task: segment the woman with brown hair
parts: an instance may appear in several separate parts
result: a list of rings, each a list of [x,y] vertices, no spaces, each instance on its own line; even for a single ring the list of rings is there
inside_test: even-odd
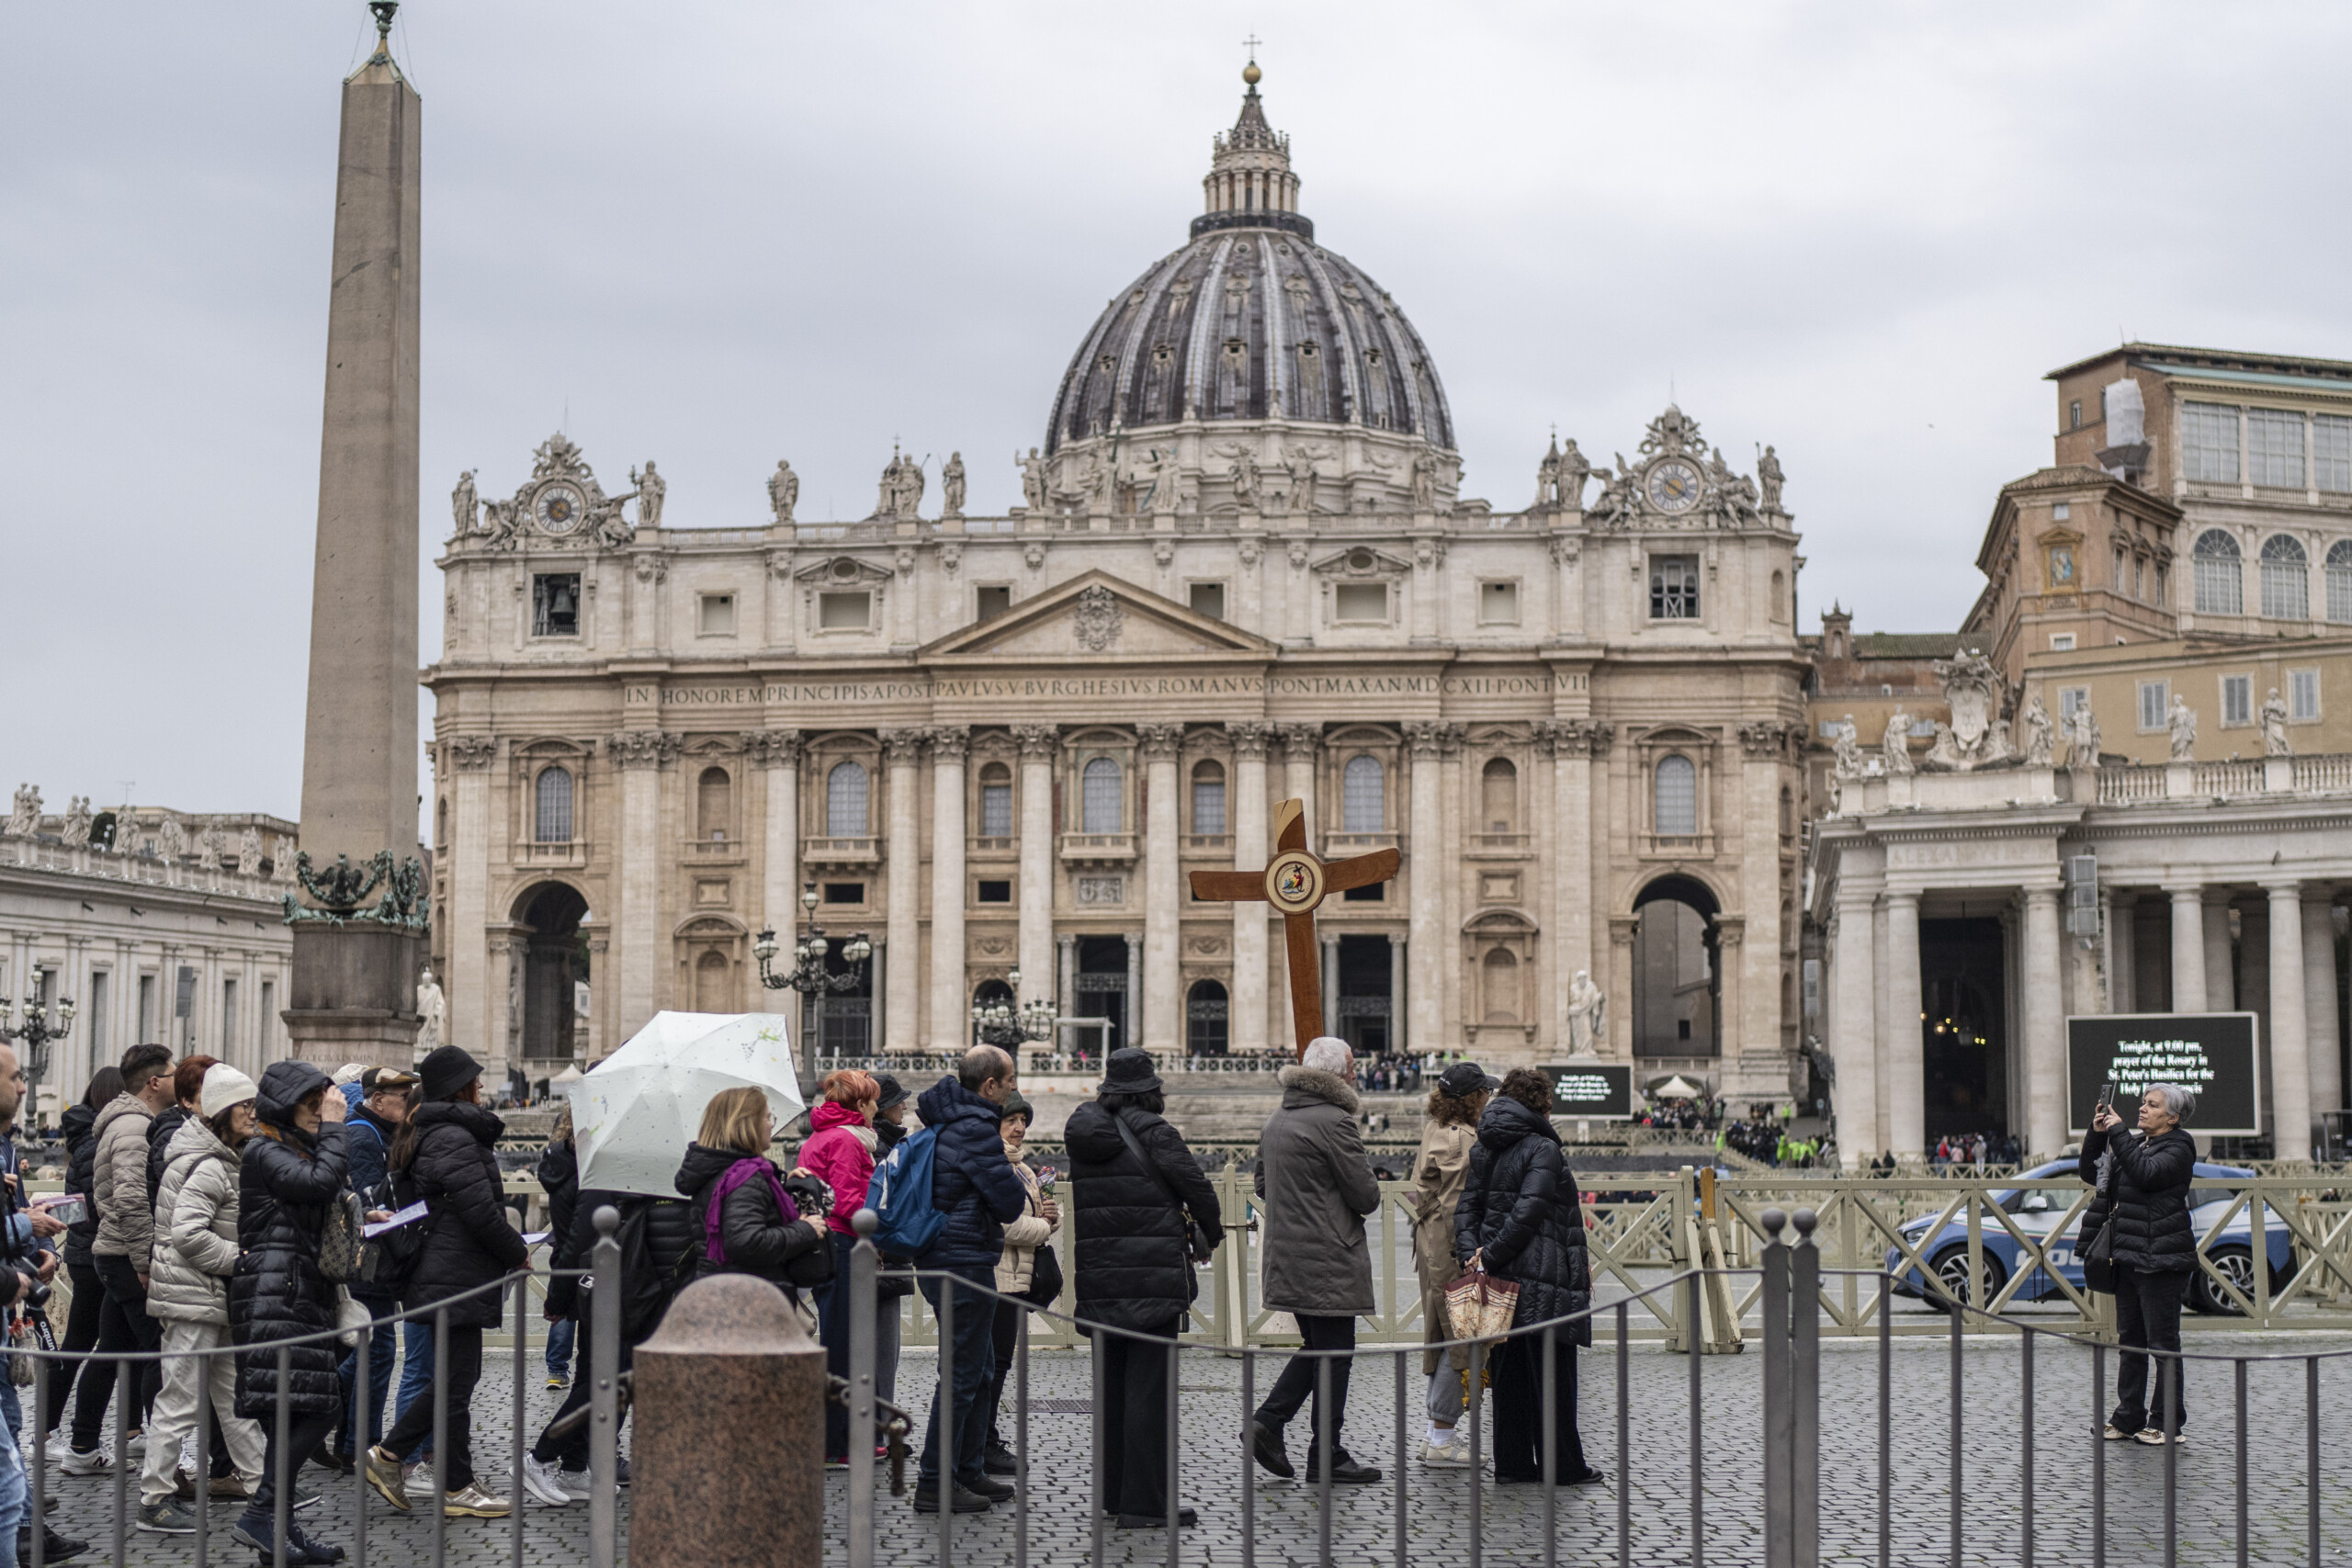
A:
[[[723,1272],[743,1273],[769,1280],[800,1307],[802,1297],[786,1272],[792,1260],[830,1242],[824,1215],[831,1196],[804,1176],[795,1178],[796,1185],[806,1183],[797,1200],[767,1154],[775,1128],[765,1091],[752,1086],[720,1091],[707,1106],[696,1140],[688,1147],[674,1182],[678,1191],[688,1196],[696,1233],[706,1238],[704,1253],[694,1272],[697,1279]]]
[[[1421,1292],[1425,1346],[1451,1339],[1443,1291],[1459,1271],[1454,1262],[1454,1221],[1475,1147],[1479,1119],[1498,1082],[1473,1062],[1458,1062],[1449,1066],[1428,1098],[1424,1133],[1413,1166],[1413,1251]],[[1467,1448],[1453,1446],[1454,1430],[1466,1403],[1467,1348],[1459,1347],[1447,1352],[1425,1348],[1421,1365],[1429,1382],[1427,1395],[1428,1438],[1420,1458],[1426,1465],[1467,1466]]]

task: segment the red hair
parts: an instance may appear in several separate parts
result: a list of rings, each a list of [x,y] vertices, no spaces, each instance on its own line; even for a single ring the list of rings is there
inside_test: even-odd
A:
[[[878,1100],[881,1094],[878,1083],[871,1075],[857,1069],[839,1069],[826,1075],[819,1086],[821,1098],[828,1101],[847,1106]]]

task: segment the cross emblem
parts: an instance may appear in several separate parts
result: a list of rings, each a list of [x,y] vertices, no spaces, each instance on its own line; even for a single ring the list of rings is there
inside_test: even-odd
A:
[[[1295,1047],[1301,1056],[1311,1040],[1323,1032],[1318,948],[1312,914],[1329,894],[1393,879],[1399,867],[1399,853],[1394,847],[1337,862],[1325,862],[1307,850],[1303,801],[1294,798],[1280,802],[1275,813],[1276,853],[1262,871],[1194,871],[1189,874],[1194,897],[1205,900],[1269,902],[1283,915]]]

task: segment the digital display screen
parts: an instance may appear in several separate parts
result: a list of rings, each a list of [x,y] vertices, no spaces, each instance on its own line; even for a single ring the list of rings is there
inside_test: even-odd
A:
[[[2198,1106],[2185,1127],[2199,1134],[2255,1135],[2260,1133],[2256,1013],[2247,1012],[2201,1014],[2128,1014],[2076,1016],[2067,1019],[2069,1128],[2076,1134],[2086,1133],[2101,1086],[2110,1078],[2118,1084],[2117,1109],[2127,1125],[2136,1124],[2136,1107],[2151,1083],[2175,1083],[2198,1094]]]
[[[1545,1066],[1541,1068],[1552,1084],[1552,1116],[1573,1120],[1606,1120],[1629,1119],[1634,1115],[1632,1064],[1585,1063]]]

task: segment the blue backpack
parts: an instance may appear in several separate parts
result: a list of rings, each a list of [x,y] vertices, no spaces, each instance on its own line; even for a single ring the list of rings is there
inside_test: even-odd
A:
[[[876,1168],[869,1186],[868,1203],[880,1221],[872,1241],[880,1251],[904,1258],[915,1258],[929,1250],[944,1224],[945,1215],[933,1205],[933,1195],[936,1129],[926,1127],[902,1140]]]

